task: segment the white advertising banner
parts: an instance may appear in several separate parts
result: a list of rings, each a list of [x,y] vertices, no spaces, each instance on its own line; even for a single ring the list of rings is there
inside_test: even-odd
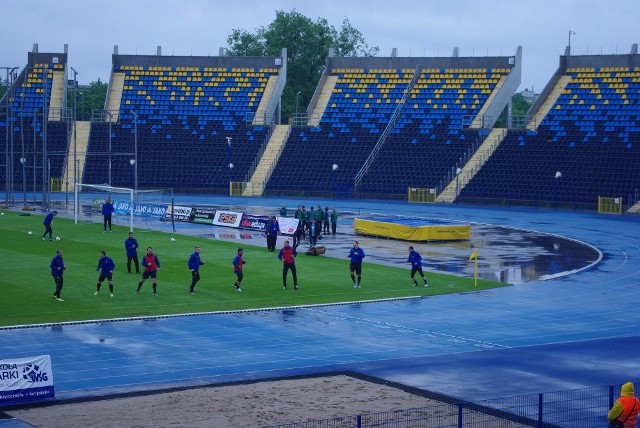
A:
[[[297,228],[299,222],[298,219],[285,217],[278,217],[278,221],[281,233],[287,235],[293,235]]]
[[[218,210],[215,214],[213,221],[213,225],[239,228],[242,217],[242,213],[227,211]]]
[[[18,402],[31,401],[55,397],[51,360],[49,355],[9,360],[0,360],[0,405]]]
[[[174,205],[172,210],[172,205],[168,205],[164,218],[167,220],[171,220],[173,214],[174,221],[179,221],[188,222],[190,218],[192,211],[192,207]]]

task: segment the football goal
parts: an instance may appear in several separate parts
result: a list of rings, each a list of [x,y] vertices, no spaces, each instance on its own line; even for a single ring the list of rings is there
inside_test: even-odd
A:
[[[102,221],[101,211],[105,200],[109,199],[112,203],[117,202],[118,208],[125,207],[127,212],[130,231],[133,231],[134,225],[134,214],[137,204],[162,204],[162,190],[136,190],[131,188],[115,187],[107,185],[77,183],[74,187],[74,220],[77,225],[79,219],[83,220],[94,221],[98,218]]]

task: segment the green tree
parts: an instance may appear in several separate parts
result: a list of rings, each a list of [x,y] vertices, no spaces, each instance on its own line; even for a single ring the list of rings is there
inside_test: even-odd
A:
[[[528,101],[520,94],[516,94],[512,97],[511,110],[511,117],[521,116],[525,116],[532,103]],[[505,118],[503,113],[496,121],[494,125],[495,128],[502,128],[506,127],[506,123]],[[525,121],[519,120],[518,122],[526,123],[526,119]]]
[[[379,47],[369,47],[360,31],[353,27],[346,18],[337,31],[326,19],[319,18],[314,21],[294,10],[290,12],[277,11],[274,21],[266,27],[259,27],[254,34],[245,30],[233,29],[227,40],[227,54],[231,56],[279,56],[283,47],[287,49],[287,83],[282,100],[282,115],[285,121],[295,113],[296,109],[300,112],[304,111],[314,92],[323,70],[330,48],[335,48],[336,55],[348,57],[367,56],[375,56],[379,51]]]
[[[102,83],[99,78],[97,81],[92,82],[87,86],[80,86],[77,88],[70,88],[67,92],[67,106],[73,109],[74,103],[74,98],[77,102],[76,111],[76,120],[83,121],[91,120],[93,110],[102,110],[104,107],[108,86],[106,83]]]
[[[511,114],[517,116],[525,116],[532,103],[528,101],[520,94],[517,94],[512,97],[512,103]]]

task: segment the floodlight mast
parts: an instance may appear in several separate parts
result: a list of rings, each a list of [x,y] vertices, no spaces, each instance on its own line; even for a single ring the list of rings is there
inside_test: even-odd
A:
[[[132,165],[134,168],[134,190],[137,191],[138,189],[138,132],[137,127],[138,119],[138,115],[134,110],[130,110],[134,117],[134,157]]]
[[[13,132],[11,132],[11,144],[10,141],[10,133],[8,132],[11,127],[7,125],[5,134],[5,157],[6,171],[5,178],[6,176],[5,193],[5,203],[8,204],[13,201],[12,191],[13,183],[12,160],[13,156],[9,149],[11,146],[11,152],[13,151]],[[6,70],[6,92],[8,95],[6,106],[7,124],[10,122],[9,100],[10,94],[13,85],[14,77],[14,71],[18,69],[18,67],[0,67],[0,69]]]
[[[73,173],[74,187],[78,180],[77,173],[78,175],[77,163],[78,165],[77,158],[77,98],[78,86],[77,77],[79,73],[72,67],[70,67],[74,75],[73,79],[74,83],[73,112],[73,121],[74,125],[73,138],[74,153],[73,158]]]

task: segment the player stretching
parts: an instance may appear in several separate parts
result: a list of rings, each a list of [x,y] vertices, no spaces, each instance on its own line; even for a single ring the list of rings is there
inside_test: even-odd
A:
[[[422,259],[420,254],[416,251],[415,251],[413,246],[409,246],[409,251],[408,262],[411,263],[412,268],[411,271],[411,279],[413,280],[414,286],[418,286],[417,279],[416,281],[415,276],[416,272],[421,276],[424,282],[424,286],[428,288],[428,283],[423,272],[422,267]]]

